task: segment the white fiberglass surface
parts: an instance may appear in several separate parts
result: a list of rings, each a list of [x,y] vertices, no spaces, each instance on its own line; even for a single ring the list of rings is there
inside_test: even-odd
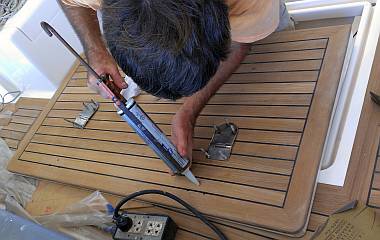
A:
[[[345,106],[347,112],[344,120],[341,126],[341,133],[339,145],[337,146],[334,164],[326,170],[321,171],[319,178],[319,182],[334,185],[343,186],[352,150],[358,124],[370,75],[373,61],[380,33],[380,8],[376,7],[371,15],[371,20],[368,24],[367,38],[365,39],[363,52],[362,56],[354,67],[356,68],[353,76],[355,79],[354,83],[350,89],[350,96]]]
[[[334,5],[321,4],[322,1],[304,1],[300,4],[294,3],[290,11],[293,17],[302,21],[308,21],[318,19],[325,19],[339,17],[355,17],[352,34],[356,36],[351,41],[351,47],[347,51],[351,53],[346,56],[346,69],[343,73],[340,87],[338,91],[332,119],[323,155],[322,166],[329,168],[321,171],[319,177],[319,182],[335,185],[343,186],[348,167],[359,118],[368,81],[377,41],[379,35],[377,30],[380,26],[377,26],[380,19],[377,13],[373,14],[374,10],[371,4],[366,1]]]

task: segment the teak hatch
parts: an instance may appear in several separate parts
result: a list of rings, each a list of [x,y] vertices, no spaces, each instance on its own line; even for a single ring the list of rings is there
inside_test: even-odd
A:
[[[45,110],[21,143],[8,169],[18,173],[117,194],[124,195],[143,189],[161,189],[177,195],[208,215],[228,224],[242,224],[246,227],[256,227],[289,235],[300,235],[304,233],[314,194],[324,142],[327,132],[342,69],[350,28],[345,26],[332,27],[277,33],[253,45],[252,50],[235,74],[231,77],[205,107],[197,121],[194,135],[193,172],[202,183],[199,188],[182,177],[173,177],[168,174],[165,166],[120,117],[116,113],[112,102],[102,99],[86,87],[86,70],[81,66],[77,66],[60,88]],[[224,122],[226,118],[239,127],[239,132],[229,161],[213,161],[206,158],[201,148],[207,149],[214,130],[213,126]],[[181,105],[181,101],[173,102],[162,100],[144,94],[135,99],[165,133],[169,135],[171,119]],[[74,128],[65,118],[73,120],[82,109],[82,103],[93,100],[101,102],[99,109],[84,130]],[[147,197],[143,200],[171,206],[175,203],[163,199]]]

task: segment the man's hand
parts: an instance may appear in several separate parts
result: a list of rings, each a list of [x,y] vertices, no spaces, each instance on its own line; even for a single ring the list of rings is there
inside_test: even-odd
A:
[[[181,156],[186,158],[192,161],[193,136],[196,117],[195,119],[187,110],[181,109],[175,115],[172,120],[172,136],[171,138],[178,151]]]
[[[231,47],[231,52],[226,60],[220,64],[220,66],[217,72],[207,85],[202,89],[190,97],[185,98],[184,103],[178,112],[177,112],[172,121],[172,140],[181,156],[186,157],[190,160],[192,160],[193,135],[195,123],[198,116],[209,100],[238,67],[243,59],[244,59],[250,48],[250,44],[244,44],[234,43]]]
[[[93,68],[99,75],[108,74],[114,82],[120,89],[124,89],[128,87],[128,86],[120,74],[116,63],[112,56],[106,51],[95,53],[88,53],[88,57],[89,63]],[[92,89],[96,91],[101,94],[101,96],[107,99],[111,98],[108,93],[98,88],[97,83],[97,78],[89,73],[88,78],[88,86]]]

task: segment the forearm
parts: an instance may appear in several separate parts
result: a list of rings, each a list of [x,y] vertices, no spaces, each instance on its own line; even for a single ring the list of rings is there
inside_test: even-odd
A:
[[[106,50],[106,47],[102,38],[96,13],[93,9],[77,6],[70,6],[65,4],[60,1],[62,0],[57,0],[61,5],[63,9],[71,24],[74,28],[81,41],[85,51],[85,53],[89,60],[93,57],[92,56],[104,54]]]
[[[210,99],[229,78],[236,70],[244,59],[248,53],[250,49],[250,44],[233,43],[231,47],[231,51],[227,59],[221,63],[216,73],[206,86],[201,90],[196,93],[192,96],[186,98],[184,103],[181,109],[185,111],[195,120]]]
[[[77,6],[70,6],[60,2],[63,0],[57,0],[61,5],[70,22],[74,28],[82,43],[89,63],[92,67],[99,75],[108,74],[118,87],[123,89],[127,87],[127,85],[121,76],[115,60],[108,51],[102,37],[96,13],[93,9]],[[89,74],[88,77],[88,83],[91,88],[98,91],[97,81],[96,76]],[[100,93],[104,98],[109,98],[109,95],[105,92],[100,91]]]

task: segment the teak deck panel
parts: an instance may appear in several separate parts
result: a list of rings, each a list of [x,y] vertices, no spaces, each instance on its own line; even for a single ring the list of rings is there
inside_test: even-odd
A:
[[[12,116],[11,120],[9,124],[5,126],[0,126],[0,138],[3,138],[6,143],[11,150],[16,151],[18,147],[20,142],[24,137],[29,130],[31,126],[35,121],[49,101],[48,99],[20,98],[17,102],[16,106],[16,110]]]
[[[10,163],[9,169],[14,172],[123,195],[139,190],[150,188],[166,190],[178,195],[206,214],[229,221],[288,234],[300,235],[305,230],[314,194],[323,146],[338,85],[350,28],[340,26],[317,29],[277,33],[254,45],[247,61],[220,90],[205,108],[198,120],[195,132],[193,172],[201,181],[200,188],[192,184],[183,177],[171,177],[166,172],[166,167],[117,115],[111,102],[102,100],[99,111],[83,131],[74,130],[63,118],[71,119],[82,110],[80,102],[91,98],[100,99],[86,87],[84,69],[81,65],[73,73],[76,78],[66,80],[41,116],[21,144],[20,149]],[[198,148],[206,148],[210,137],[212,125],[224,122],[225,117],[238,125],[241,130],[230,161],[222,162],[206,160]],[[170,104],[166,101],[159,101],[145,94],[135,100],[141,102],[141,106],[166,133],[170,133],[171,118],[180,105],[176,103]],[[291,52],[298,52],[323,49],[323,55],[318,55],[316,59],[303,58],[308,54],[296,54],[296,60],[288,60]],[[270,60],[265,55],[275,53],[282,58]],[[260,63],[255,62],[253,55],[261,55]],[[159,199],[159,203],[169,205],[173,203]],[[157,202],[158,198],[146,197],[148,201]],[[294,103],[294,96],[301,101]],[[229,101],[222,102],[226,95]],[[276,96],[273,101],[270,96]],[[17,119],[21,122],[27,119]]]

